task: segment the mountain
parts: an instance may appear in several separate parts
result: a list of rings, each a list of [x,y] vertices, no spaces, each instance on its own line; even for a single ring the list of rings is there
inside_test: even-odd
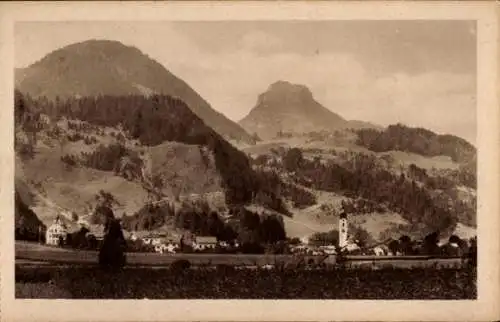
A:
[[[16,70],[15,75],[16,88],[35,97],[45,96],[50,99],[76,97],[89,97],[101,95],[109,95],[118,96],[139,94],[140,95],[163,94],[179,98],[198,116],[210,127],[225,138],[248,143],[255,143],[254,139],[239,126],[214,109],[194,90],[185,82],[171,73],[158,62],[150,58],[135,47],[130,47],[116,41],[100,40],[89,40],[80,43],[76,43],[51,52],[40,60],[25,68]]]
[[[280,132],[302,133],[322,131],[330,131],[349,128],[376,128],[376,126],[368,123],[357,121],[349,121],[328,109],[315,100],[311,92],[306,86],[298,84],[294,84],[284,81],[277,81],[269,86],[268,90],[259,96],[256,105],[247,116],[242,119],[239,123],[248,133],[255,134],[262,139],[272,139]]]

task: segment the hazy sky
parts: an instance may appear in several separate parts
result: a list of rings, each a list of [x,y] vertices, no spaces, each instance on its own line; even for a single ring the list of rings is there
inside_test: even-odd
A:
[[[226,22],[57,22],[17,23],[15,30],[16,67],[25,67],[52,51],[65,45],[90,39],[111,39],[135,46],[189,84],[217,110],[236,122],[244,117],[256,103],[258,95],[266,90],[270,84],[278,80],[284,80],[308,86],[317,100],[328,108],[348,119],[357,119],[385,125],[401,122],[413,126],[422,126],[438,132],[455,134],[475,143],[476,131],[476,39],[474,22],[444,21],[331,21],[302,22],[296,21],[278,22],[274,21]]]

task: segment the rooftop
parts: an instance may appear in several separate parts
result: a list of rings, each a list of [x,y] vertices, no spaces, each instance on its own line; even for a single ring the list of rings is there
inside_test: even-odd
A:
[[[212,236],[200,236],[195,238],[196,242],[196,243],[200,244],[207,243],[217,243],[217,238]]]

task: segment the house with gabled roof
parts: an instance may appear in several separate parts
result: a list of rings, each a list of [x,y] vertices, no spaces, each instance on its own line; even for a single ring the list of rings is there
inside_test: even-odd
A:
[[[213,236],[196,236],[193,242],[193,247],[195,250],[199,250],[214,249],[217,245],[217,238]]]
[[[46,232],[46,244],[51,245],[57,246],[61,246],[61,244],[65,242],[66,239],[68,234],[68,230],[66,225],[58,214],[53,224],[49,226]]]

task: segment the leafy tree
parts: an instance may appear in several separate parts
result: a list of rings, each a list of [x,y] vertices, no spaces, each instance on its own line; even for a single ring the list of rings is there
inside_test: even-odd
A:
[[[112,222],[115,218],[113,212],[109,204],[108,203],[104,203],[102,204],[97,206],[95,210],[90,219],[91,224],[103,225],[107,225],[111,220]]]
[[[404,235],[400,237],[399,242],[399,248],[403,255],[410,255],[414,254],[413,243],[410,237],[406,235]]]
[[[398,251],[399,253],[400,248],[400,244],[398,240],[392,240],[388,245],[388,247],[390,251],[393,255],[396,255]]]
[[[359,226],[355,226],[351,224],[349,230],[355,241],[356,240],[357,241],[357,245],[362,248],[370,244],[374,241],[370,234],[369,235],[368,231]]]
[[[434,232],[425,236],[423,244],[423,249],[424,254],[429,255],[439,255],[440,252],[438,244],[439,242],[439,232]]]
[[[109,208],[110,208],[114,205],[120,205],[120,204],[112,194],[103,190],[100,190],[95,196],[96,201],[98,202],[98,206],[103,206]]]
[[[88,247],[87,236],[88,232],[89,234],[89,229],[85,227],[82,226],[79,230],[68,235],[67,244],[76,249],[84,249]]]
[[[312,235],[309,241],[311,244],[319,246],[334,245],[338,245],[338,236],[339,234],[337,230],[330,230],[332,231],[321,233],[319,232]]]
[[[259,229],[260,231],[260,238],[261,242],[268,243],[275,243],[286,240],[286,233],[284,229],[283,225],[276,216],[267,216],[261,221]]]

